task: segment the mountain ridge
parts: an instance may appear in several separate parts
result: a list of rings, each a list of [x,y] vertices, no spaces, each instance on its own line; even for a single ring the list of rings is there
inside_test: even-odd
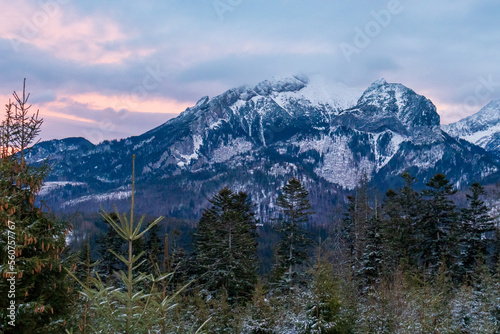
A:
[[[296,176],[311,190],[311,197],[319,212],[326,212],[332,204],[344,200],[346,191],[354,189],[364,175],[381,190],[397,184],[401,172],[408,170],[423,181],[437,172],[444,172],[459,187],[498,174],[499,164],[481,148],[465,141],[453,138],[440,129],[439,116],[431,101],[401,84],[387,82],[383,79],[377,80],[363,92],[338,84],[327,85],[316,78],[310,79],[304,76],[292,76],[263,81],[252,88],[247,86],[232,89],[212,98],[204,97],[177,117],[141,135],[117,141],[106,141],[97,145],[68,150],[54,144],[55,155],[50,158],[55,166],[48,179],[48,185],[63,185],[43,196],[57,210],[91,209],[114,202],[126,201],[131,168],[130,155],[137,154],[136,176],[141,189],[137,195],[148,203],[157,203],[157,208],[147,204],[142,208],[146,213],[197,217],[208,197],[225,185],[249,192],[263,218],[273,210],[273,198],[289,177]],[[28,156],[31,161],[38,161],[51,153],[44,147],[53,147],[41,142]]]

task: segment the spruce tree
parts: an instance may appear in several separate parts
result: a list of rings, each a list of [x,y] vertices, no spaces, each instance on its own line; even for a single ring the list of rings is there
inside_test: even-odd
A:
[[[359,273],[362,268],[363,255],[366,250],[366,243],[368,239],[367,234],[370,224],[370,220],[373,214],[373,210],[368,203],[368,178],[365,173],[354,196],[348,196],[348,205],[347,212],[344,219],[343,224],[344,235],[349,254],[348,261],[354,270]]]
[[[387,191],[382,211],[382,224],[381,231],[385,246],[388,263],[393,270],[403,263],[401,261],[410,261],[410,265],[416,266],[418,257],[417,246],[414,238],[417,224],[420,221],[422,208],[421,199],[421,195],[412,188],[417,180],[406,171],[401,175],[405,183],[403,187],[397,191],[391,189]]]
[[[292,177],[283,188],[281,193],[277,199],[277,205],[280,209],[281,217],[277,220],[276,229],[280,234],[280,240],[277,245],[277,260],[275,266],[273,275],[276,279],[284,281],[287,286],[293,285],[300,276],[299,267],[308,258],[307,249],[311,241],[307,236],[303,228],[303,224],[308,222],[311,215],[313,214],[311,205],[308,198],[308,192],[298,179]]]
[[[348,209],[343,222],[344,228],[344,236],[350,255],[349,261],[352,267],[357,271],[359,271],[361,267],[361,259],[365,250],[367,237],[366,234],[368,230],[370,221],[373,211],[368,202],[368,180],[366,174],[365,174],[354,196],[348,196]]]
[[[486,234],[495,231],[495,226],[492,218],[489,214],[489,210],[485,202],[480,198],[486,194],[483,187],[478,183],[474,183],[469,187],[470,194],[467,194],[467,206],[461,210],[461,231],[460,235],[461,255],[461,265],[465,274],[471,277],[481,255],[486,257],[487,253],[487,243]]]
[[[0,283],[0,333],[53,333],[62,331],[73,309],[76,297],[72,289],[73,285],[64,268],[69,267],[75,269],[67,254],[66,237],[70,231],[64,223],[53,219],[38,206],[36,199],[48,170],[46,163],[39,167],[32,166],[27,163],[26,158],[30,146],[34,144],[42,123],[37,112],[30,115],[29,95],[23,85],[23,92],[21,96],[14,92],[14,102],[7,103],[5,119],[0,123],[0,224],[3,228],[0,234],[0,269],[2,276]],[[7,307],[11,301],[15,301],[15,327],[8,324],[9,320]],[[15,297],[7,298],[11,287],[7,278],[15,279]],[[14,262],[9,265],[9,260]]]
[[[445,260],[445,265],[449,268],[455,263],[456,255],[456,239],[458,220],[458,216],[455,204],[450,198],[456,191],[453,186],[444,174],[438,173],[431,178],[427,184],[427,189],[423,190],[424,199],[424,216],[417,230],[419,234],[421,262],[423,266],[429,269],[431,273],[437,273]]]
[[[216,194],[210,201],[212,206],[204,211],[198,225],[194,238],[196,262],[199,281],[208,295],[221,296],[223,291],[227,291],[227,298],[229,303],[244,302],[251,298],[254,286],[257,281],[257,256],[256,223],[252,206],[247,194],[243,192],[235,193],[226,186]]]
[[[378,281],[380,277],[385,264],[384,262],[386,258],[384,248],[382,236],[380,230],[381,222],[377,215],[374,215],[369,221],[368,228],[365,234],[366,238],[365,245],[360,261],[360,268],[358,272],[362,281],[364,288]]]
[[[355,236],[354,231],[355,225],[355,220],[356,198],[353,196],[347,196],[347,209],[343,219],[342,224],[341,234],[346,246],[348,253],[348,257],[350,258],[354,257],[355,251]]]

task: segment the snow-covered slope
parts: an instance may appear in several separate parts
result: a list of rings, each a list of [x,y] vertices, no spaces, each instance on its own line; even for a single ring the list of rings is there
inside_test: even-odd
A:
[[[131,155],[135,153],[139,196],[137,203],[146,203],[141,209],[146,213],[188,216],[196,216],[206,204],[206,199],[225,184],[235,189],[248,191],[263,217],[271,207],[277,192],[290,176],[298,176],[310,190],[317,212],[328,212],[330,204],[340,198],[345,190],[355,188],[364,174],[382,190],[394,185],[403,171],[408,170],[423,182],[437,172],[443,172],[460,187],[498,173],[498,166],[481,148],[449,136],[440,129],[439,117],[431,101],[400,84],[388,83],[382,79],[375,82],[363,92],[316,77],[288,76],[264,81],[255,86],[231,89],[213,98],[204,97],[177,117],[142,135],[118,141],[107,141],[95,146],[83,145],[81,149],[63,150],[65,141],[42,143],[32,151],[31,161],[39,161],[42,155],[50,155],[56,164],[49,181],[80,182],[80,186],[71,188],[71,182],[51,193],[45,194],[56,210],[97,210],[97,203],[105,204],[126,199],[115,195],[127,192],[125,187],[130,181]],[[68,145],[75,145],[75,139],[68,139]]]
[[[455,123],[447,125],[443,125],[443,130],[444,130],[451,135],[468,141],[482,147],[488,151],[496,153],[500,156],[500,100],[493,100],[478,112]]]

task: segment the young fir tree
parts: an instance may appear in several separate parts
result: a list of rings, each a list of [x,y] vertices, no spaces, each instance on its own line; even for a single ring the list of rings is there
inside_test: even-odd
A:
[[[455,262],[456,250],[456,239],[458,220],[458,216],[455,204],[450,198],[456,191],[445,175],[437,173],[427,184],[427,188],[422,192],[425,198],[424,205],[424,215],[420,225],[417,231],[420,238],[420,245],[421,263],[424,267],[429,269],[431,274],[437,273],[442,265],[444,259],[446,267],[450,268]]]
[[[61,332],[72,310],[76,296],[72,291],[73,286],[64,268],[71,265],[65,251],[67,235],[69,231],[62,222],[54,221],[36,205],[36,198],[48,170],[47,166],[35,167],[27,164],[26,155],[39,132],[42,120],[38,118],[38,112],[30,115],[29,95],[23,86],[23,95],[14,94],[14,102],[6,105],[6,116],[0,125],[0,224],[3,228],[0,234],[0,271],[2,275],[0,282],[0,333],[48,333]],[[15,328],[9,324],[7,305],[15,300]],[[7,278],[15,279],[15,298],[8,298],[10,284]],[[8,260],[13,260],[12,269],[8,264]]]
[[[478,183],[473,183],[469,189],[471,193],[466,195],[468,205],[461,210],[461,231],[460,235],[461,255],[461,266],[465,273],[470,278],[474,271],[480,257],[487,255],[487,243],[486,234],[495,231],[495,226],[492,218],[489,214],[489,210],[484,201],[480,198],[486,194],[483,187]]]
[[[309,217],[313,214],[311,205],[308,198],[308,192],[298,179],[292,177],[283,188],[281,193],[277,200],[277,205],[281,210],[281,216],[277,222],[276,229],[280,234],[281,238],[277,245],[276,254],[277,260],[273,272],[274,279],[282,282],[289,287],[297,282],[300,275],[299,267],[307,258],[307,248],[311,241],[306,235],[302,225],[309,221]]]
[[[96,333],[122,333],[126,334],[141,333],[155,333],[169,326],[167,311],[173,308],[173,302],[178,293],[186,287],[181,288],[171,295],[163,295],[158,288],[160,282],[172,276],[172,273],[159,276],[137,273],[137,269],[147,260],[143,259],[144,252],[137,253],[134,249],[134,242],[142,238],[152,226],[158,223],[164,217],[160,217],[143,229],[145,215],[137,223],[134,213],[135,193],[135,155],[133,155],[133,164],[130,216],[116,212],[115,216],[103,211],[103,216],[110,225],[127,244],[127,252],[123,255],[111,251],[117,258],[123,262],[125,270],[120,270],[118,274],[119,281],[116,286],[105,284],[99,275],[90,279],[90,284],[81,281],[76,276],[72,275],[78,282],[83,290],[82,294],[87,298],[92,314],[88,324],[89,332]]]
[[[247,194],[242,192],[236,193],[226,187],[216,194],[209,202],[213,205],[204,211],[198,225],[194,238],[198,277],[207,294],[220,296],[222,292],[226,290],[228,302],[232,303],[239,302],[245,302],[251,298],[254,286],[257,281],[257,257],[256,224],[252,204],[249,200]]]

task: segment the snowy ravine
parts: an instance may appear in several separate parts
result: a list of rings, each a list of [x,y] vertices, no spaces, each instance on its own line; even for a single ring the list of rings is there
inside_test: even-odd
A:
[[[43,198],[56,210],[97,210],[100,204],[108,206],[114,203],[125,206],[129,195],[126,191],[130,180],[132,154],[136,155],[139,209],[145,213],[197,217],[211,196],[224,185],[249,192],[262,218],[267,217],[272,210],[277,192],[290,177],[298,176],[310,191],[317,216],[326,221],[332,203],[343,200],[345,191],[356,187],[364,174],[381,190],[398,185],[401,172],[408,170],[423,182],[437,172],[444,172],[457,186],[465,187],[472,182],[497,178],[499,164],[480,147],[454,138],[441,130],[439,116],[431,101],[400,84],[388,83],[383,79],[377,80],[363,92],[319,77],[287,76],[264,81],[253,87],[238,87],[212,98],[204,97],[177,117],[139,136],[94,145],[80,137],[40,143],[29,154],[30,161],[35,162],[48,158],[55,166],[48,180],[52,182],[66,182],[62,187],[55,183],[44,189]]]

